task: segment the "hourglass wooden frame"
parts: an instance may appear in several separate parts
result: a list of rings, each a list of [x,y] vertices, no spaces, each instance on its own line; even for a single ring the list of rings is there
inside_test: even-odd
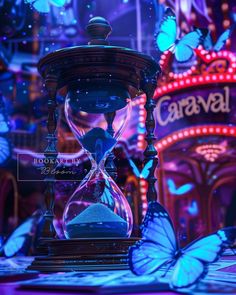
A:
[[[91,40],[87,45],[61,49],[49,54],[40,60],[38,66],[38,70],[45,82],[45,85],[48,92],[48,113],[47,128],[48,132],[47,139],[48,143],[45,152],[45,157],[56,159],[57,155],[57,149],[56,145],[57,139],[56,133],[57,123],[57,103],[56,99],[57,91],[62,88],[68,88],[68,85],[75,85],[79,88],[86,83],[109,83],[107,82],[122,85],[127,91],[132,99],[144,93],[146,96],[146,102],[145,106],[146,112],[146,139],[147,145],[144,154],[144,164],[152,159],[154,161],[147,179],[148,184],[147,201],[157,200],[157,193],[155,187],[156,179],[154,175],[155,170],[158,163],[157,152],[154,145],[155,138],[154,134],[155,124],[153,113],[155,106],[155,102],[153,97],[157,84],[157,76],[160,72],[160,67],[152,57],[136,51],[127,48],[112,46],[106,40],[111,31],[111,26],[106,20],[100,17],[96,17],[91,19],[87,27],[87,32],[90,36]],[[45,204],[46,208],[43,219],[43,225],[41,235],[42,240],[50,240],[56,238],[56,233],[53,225],[54,193],[55,178],[51,177],[46,179]],[[114,179],[116,175],[116,169],[113,160],[112,153],[107,159],[106,170]],[[45,161],[49,165],[54,165],[49,161]],[[55,168],[50,166],[50,169]]]

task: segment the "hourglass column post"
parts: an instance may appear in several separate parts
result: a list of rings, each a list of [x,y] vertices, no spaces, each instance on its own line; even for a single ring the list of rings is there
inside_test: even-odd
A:
[[[111,177],[115,180],[116,180],[117,176],[117,169],[115,165],[114,160],[115,157],[113,151],[111,151],[108,156],[106,162],[105,166],[106,170]],[[107,132],[113,137],[115,132],[113,128],[113,123],[116,113],[117,112],[108,112],[110,113],[105,113],[104,115],[107,122]]]
[[[155,137],[154,133],[155,129],[155,121],[153,112],[156,104],[153,98],[154,92],[157,84],[156,80],[156,76],[148,77],[145,74],[143,81],[142,86],[141,84],[142,89],[146,95],[146,101],[145,105],[146,113],[146,119],[145,123],[146,129],[146,135],[145,139],[147,143],[147,146],[144,152],[144,165],[150,161],[152,161],[152,165],[149,170],[150,172],[146,180],[147,180],[148,184],[147,199],[148,202],[157,200],[157,192],[155,187],[155,183],[157,180],[155,176],[154,177],[155,170],[158,164],[157,150],[154,145]]]
[[[57,124],[56,110],[57,106],[56,100],[57,86],[57,81],[54,75],[48,74],[45,80],[45,84],[48,94],[48,113],[47,128],[48,134],[46,138],[47,140],[47,145],[44,152],[45,158],[45,167],[49,173],[44,180],[46,182],[45,197],[45,210],[43,218],[43,225],[41,234],[41,238],[55,238],[56,232],[53,223],[54,214],[53,209],[54,211],[55,189],[54,190],[55,182],[55,174],[49,172],[51,171],[56,168],[57,150],[56,144],[57,142],[56,130]]]

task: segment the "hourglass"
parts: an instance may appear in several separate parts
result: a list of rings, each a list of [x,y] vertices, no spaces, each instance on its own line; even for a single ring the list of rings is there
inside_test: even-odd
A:
[[[129,237],[131,233],[133,220],[131,210],[125,197],[114,181],[105,169],[105,162],[107,157],[116,144],[119,137],[124,129],[130,113],[131,105],[128,92],[120,86],[118,91],[116,91],[116,95],[112,92],[109,85],[97,85],[96,92],[85,85],[83,89],[75,90],[76,89],[69,90],[65,102],[65,115],[70,128],[90,159],[92,166],[91,170],[70,198],[65,208],[63,219],[64,231],[66,238],[90,238]]]
[[[153,164],[147,179],[148,184],[147,201],[156,200],[155,181],[154,173],[157,163],[157,153],[154,146],[154,137],[155,121],[153,115],[155,104],[153,97],[156,86],[156,77],[161,69],[152,57],[128,48],[109,45],[107,38],[111,31],[111,25],[102,17],[94,17],[88,22],[87,31],[91,38],[90,42],[86,45],[64,48],[48,54],[39,61],[38,67],[40,74],[44,78],[49,97],[48,99],[47,144],[45,151],[45,157],[51,161],[45,161],[45,165],[51,168],[56,167],[50,162],[57,158],[56,140],[57,117],[56,112],[56,93],[61,88],[66,95],[64,108],[67,121],[74,135],[91,161],[91,169],[69,199],[65,207],[63,217],[63,225],[66,239],[57,239],[53,224],[54,212],[54,189],[55,179],[51,176],[46,178],[45,205],[46,209],[43,218],[41,236],[42,254],[46,249],[50,255],[45,257],[41,256],[35,259],[29,269],[45,271],[59,271],[109,269],[128,269],[127,258],[128,248],[136,242],[138,238],[130,237],[133,223],[131,210],[125,197],[110,175],[114,174],[114,165],[112,151],[124,129],[131,113],[131,102],[137,96],[146,95],[146,138],[147,144],[144,154],[144,164],[151,160]]]

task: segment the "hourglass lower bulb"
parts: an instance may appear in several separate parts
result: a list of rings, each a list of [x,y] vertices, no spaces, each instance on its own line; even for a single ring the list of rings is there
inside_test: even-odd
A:
[[[65,113],[67,121],[73,133],[91,160],[92,167],[90,172],[81,183],[70,198],[65,208],[63,216],[63,225],[66,238],[109,238],[113,237],[122,238],[129,237],[131,233],[133,221],[131,209],[125,197],[114,181],[105,170],[104,165],[107,157],[115,145],[126,124],[130,112],[131,104],[128,99],[122,99],[118,96],[114,96],[110,97],[107,93],[105,99],[101,94],[88,109],[89,98],[88,96],[85,104],[86,93],[82,93],[79,97],[77,92],[72,91],[68,93],[65,104]],[[124,94],[128,97],[127,93]]]

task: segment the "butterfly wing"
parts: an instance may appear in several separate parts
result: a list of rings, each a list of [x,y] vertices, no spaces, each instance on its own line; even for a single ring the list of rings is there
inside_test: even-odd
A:
[[[198,47],[201,44],[205,37],[205,30],[200,29],[196,28],[195,30],[187,34],[180,39],[177,43],[175,49],[175,57],[178,62],[186,62],[192,58],[194,54],[194,49]]]
[[[171,194],[176,194],[176,187],[174,181],[172,179],[168,179],[167,182],[168,188]]]
[[[232,27],[230,27],[221,34],[213,48],[216,52],[220,51],[224,46],[227,40],[228,39],[229,39],[232,33]]]
[[[156,35],[156,41],[155,39],[156,45],[157,47],[160,52],[163,52],[169,49],[174,46],[176,40],[177,30],[176,17],[173,11],[169,8],[167,8],[165,12],[164,16],[162,20],[158,31]]]
[[[195,284],[207,274],[209,264],[217,261],[225,249],[227,247],[233,243],[236,239],[236,227],[222,229],[213,234],[203,238],[197,240],[193,242],[186,247],[182,249],[182,253],[177,260],[174,270],[171,282],[171,286],[175,288],[186,288],[191,286]]]
[[[64,6],[66,2],[66,0],[50,0],[50,3],[55,6],[60,7]]]
[[[148,177],[150,173],[150,169],[152,168],[153,164],[153,160],[149,160],[145,165],[141,173],[141,177],[144,177],[142,178],[147,179],[147,177]]]
[[[177,189],[176,190],[175,194],[177,195],[181,195],[185,194],[193,189],[193,184],[189,183],[185,184],[181,186]]]
[[[1,137],[0,138],[0,164],[2,164],[6,161],[7,161],[10,156],[10,144],[7,138]]]
[[[129,159],[129,162],[132,168],[133,172],[138,179],[140,176],[140,172],[136,165],[132,160],[133,159]]]
[[[213,44],[210,31],[208,31],[208,32],[205,39],[204,38],[203,46],[207,51],[208,49],[208,51],[213,49]]]
[[[44,13],[48,13],[50,11],[50,7],[48,1],[49,0],[26,0],[26,2],[30,4],[39,12]]]
[[[142,238],[141,242],[130,248],[129,253],[129,264],[132,272],[138,275],[149,274],[158,271],[162,265],[169,263],[173,260],[174,254],[178,247],[172,222],[166,210],[157,202],[150,202],[148,208],[142,227]]]
[[[9,130],[9,126],[6,120],[6,119],[3,114],[0,113],[0,133],[7,133]]]
[[[33,215],[33,216],[29,218],[15,229],[11,235],[8,238],[6,242],[3,246],[3,251],[5,256],[7,257],[11,257],[19,253],[22,253],[27,254],[28,251],[31,243],[32,235],[36,228],[36,225],[39,220],[40,215]]]

